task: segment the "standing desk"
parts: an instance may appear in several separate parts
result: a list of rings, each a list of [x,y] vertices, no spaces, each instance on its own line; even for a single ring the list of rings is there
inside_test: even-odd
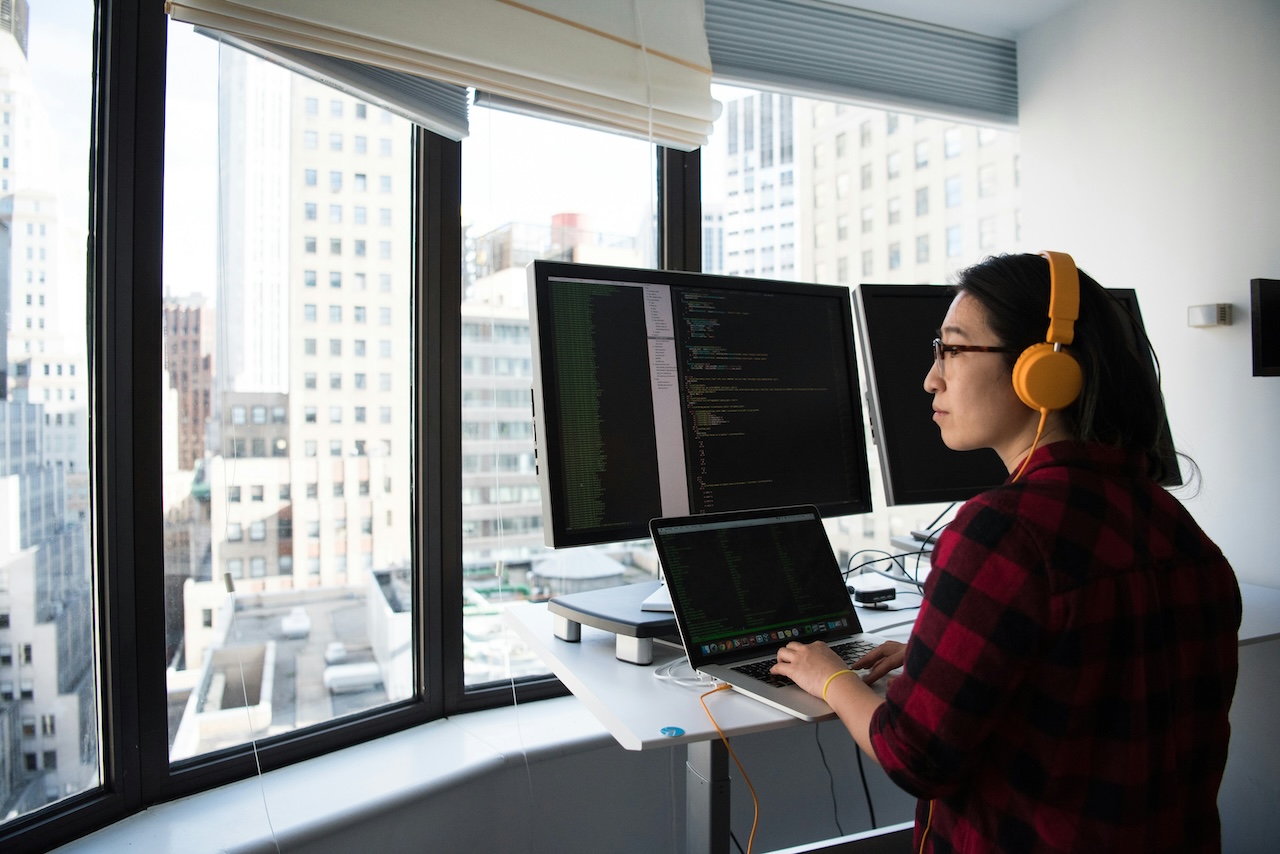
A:
[[[698,700],[704,691],[654,677],[656,668],[684,658],[682,648],[654,642],[652,664],[641,665],[618,660],[615,634],[583,624],[575,643],[555,636],[555,617],[542,603],[518,603],[506,607],[507,623],[524,639],[568,689],[585,705],[624,749],[633,750],[686,746],[686,851],[693,852],[729,852],[729,753]],[[726,689],[705,698],[708,708],[727,737],[762,732],[805,723],[751,698]],[[916,611],[886,612],[863,610],[858,611],[865,632],[878,633],[876,627],[911,619]],[[909,627],[883,633],[889,638],[905,640]]]

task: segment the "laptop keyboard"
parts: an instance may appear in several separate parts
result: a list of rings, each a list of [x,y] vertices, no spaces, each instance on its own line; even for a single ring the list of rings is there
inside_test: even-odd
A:
[[[770,669],[776,661],[767,659],[733,667],[735,671],[773,686],[778,687],[794,684],[789,678],[771,673]],[[844,643],[834,644],[830,647],[841,657],[844,662],[852,668],[852,664],[875,648],[875,644],[865,641],[849,641]]]

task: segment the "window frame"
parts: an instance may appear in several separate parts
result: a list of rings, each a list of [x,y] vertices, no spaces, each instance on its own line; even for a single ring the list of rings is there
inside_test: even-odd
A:
[[[161,441],[161,386],[163,291],[163,164],[168,21],[161,0],[99,0],[94,9],[94,77],[88,287],[90,301],[93,429],[89,438],[92,457],[94,591],[97,619],[101,785],[0,825],[0,847],[13,852],[48,850],[153,805],[256,775],[271,770],[453,714],[567,694],[566,688],[550,676],[470,688],[463,681],[462,608],[443,606],[462,601],[461,310],[462,299],[461,144],[413,127],[413,273],[415,424],[434,424],[413,452],[415,565],[413,642],[421,652],[415,662],[416,697],[251,744],[240,745],[170,765],[164,653],[164,557]],[[663,268],[694,271],[701,269],[701,153],[657,148],[658,257]]]

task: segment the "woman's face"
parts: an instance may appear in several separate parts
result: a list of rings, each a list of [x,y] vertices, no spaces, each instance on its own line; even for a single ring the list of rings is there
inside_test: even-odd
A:
[[[1030,447],[1039,415],[1023,404],[1013,390],[1010,371],[1004,354],[987,352],[959,352],[944,356],[931,367],[924,381],[924,389],[933,395],[933,420],[939,427],[943,442],[953,450],[995,449],[1010,471]],[[939,336],[943,345],[1002,346],[988,325],[985,308],[974,298],[963,290],[953,300],[943,321]]]

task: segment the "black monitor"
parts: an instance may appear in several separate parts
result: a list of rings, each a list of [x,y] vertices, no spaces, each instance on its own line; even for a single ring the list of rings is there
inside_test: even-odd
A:
[[[963,501],[1004,482],[1009,475],[995,451],[988,449],[959,452],[947,448],[930,416],[932,396],[922,386],[932,363],[931,345],[954,296],[954,289],[939,285],[905,285],[861,284],[855,288],[854,299],[867,377],[869,418],[881,465],[887,504],[902,505]],[[1142,324],[1136,293],[1131,289],[1106,289]],[[1176,458],[1171,456],[1169,471],[1178,472]]]
[[[534,370],[534,425],[545,540],[553,548],[645,538],[652,518],[796,504],[815,504],[825,517],[871,510],[868,467],[848,288],[668,271],[536,261],[528,266]]]

